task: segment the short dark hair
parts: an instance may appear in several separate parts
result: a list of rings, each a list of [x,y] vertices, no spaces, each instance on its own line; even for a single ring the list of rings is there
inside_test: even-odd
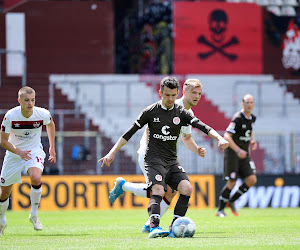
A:
[[[170,76],[166,76],[168,77],[165,77],[161,80],[160,85],[160,89],[162,93],[163,91],[165,86],[171,89],[175,89],[175,88],[179,89],[179,80],[178,82],[177,78]]]

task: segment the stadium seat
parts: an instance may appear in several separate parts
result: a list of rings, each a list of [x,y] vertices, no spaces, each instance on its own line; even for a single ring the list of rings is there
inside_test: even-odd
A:
[[[296,11],[294,7],[292,6],[282,6],[281,9],[281,16],[296,16]]]

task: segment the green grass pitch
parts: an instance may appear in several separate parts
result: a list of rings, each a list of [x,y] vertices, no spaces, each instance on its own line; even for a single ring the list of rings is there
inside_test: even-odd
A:
[[[20,212],[8,211],[7,216],[8,224],[4,235],[0,237],[0,249],[7,249],[201,249],[300,249],[300,208],[256,209],[243,208],[239,211],[240,216],[236,217],[227,209],[228,216],[224,218],[215,217],[215,209],[200,210],[192,209],[188,211],[187,216],[193,219],[197,227],[196,233],[193,238],[164,238],[148,239],[146,234],[141,233],[142,226],[147,219],[147,213],[144,209],[130,210],[106,210],[72,211],[39,211],[39,217],[44,226],[43,231],[34,231],[32,226],[28,219],[29,211]],[[167,229],[172,218],[173,212],[170,208],[161,220],[161,227]]]

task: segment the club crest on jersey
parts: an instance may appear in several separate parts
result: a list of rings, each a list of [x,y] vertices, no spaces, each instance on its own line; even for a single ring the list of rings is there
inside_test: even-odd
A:
[[[178,117],[174,117],[173,119],[173,123],[176,125],[178,125],[180,122],[180,118]]]
[[[38,122],[34,122],[33,125],[33,127],[38,128],[40,125],[40,123]]]
[[[155,179],[160,182],[161,180],[162,182],[162,176],[158,174],[155,176]]]
[[[232,179],[235,179],[236,175],[235,171],[234,173],[233,171],[230,175],[231,180]]]

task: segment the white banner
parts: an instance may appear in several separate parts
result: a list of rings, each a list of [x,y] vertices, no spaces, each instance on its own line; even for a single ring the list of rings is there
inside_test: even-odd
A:
[[[25,66],[24,62],[25,42],[25,13],[7,13],[6,16],[6,49],[8,52],[6,55],[6,72],[8,76],[21,76],[24,74]]]

